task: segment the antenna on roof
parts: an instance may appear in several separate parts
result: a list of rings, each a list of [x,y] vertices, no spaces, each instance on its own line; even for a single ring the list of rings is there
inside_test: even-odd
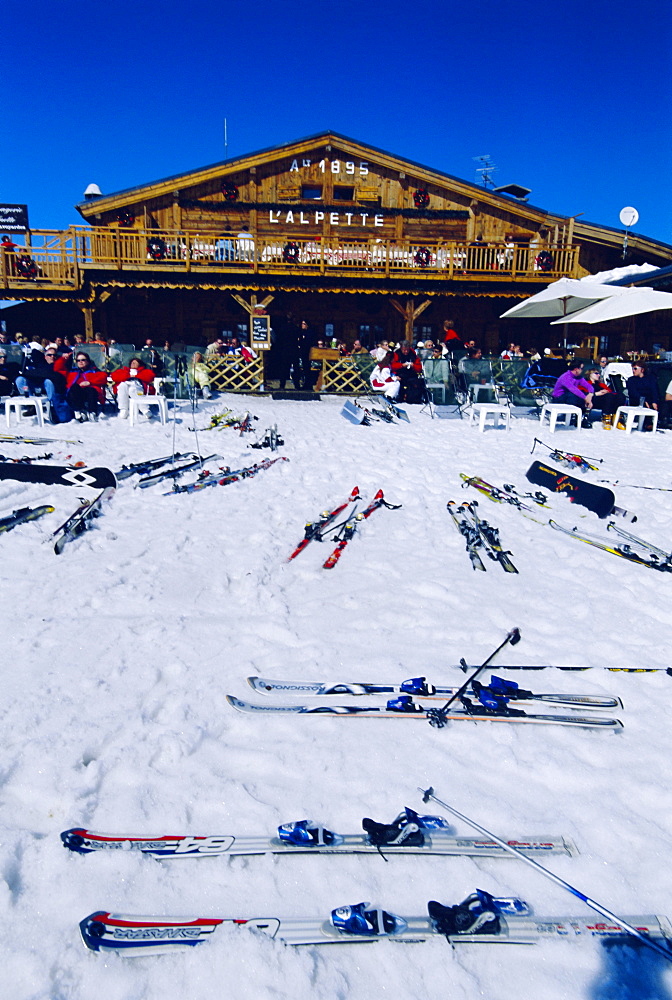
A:
[[[227,124],[227,120],[225,117],[224,122],[224,141],[225,159],[228,159],[228,137]]]
[[[621,211],[619,215],[620,220],[625,229],[623,244],[623,260],[625,260],[628,254],[628,230],[638,222],[639,218],[639,213],[634,207],[626,206]]]
[[[497,169],[491,158],[490,154],[485,154],[471,158],[482,165],[476,169],[477,179],[479,174],[483,187],[494,186],[492,179],[492,175]]]

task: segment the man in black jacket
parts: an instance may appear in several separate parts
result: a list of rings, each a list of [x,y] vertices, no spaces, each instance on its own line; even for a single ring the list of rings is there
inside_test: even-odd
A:
[[[22,373],[16,379],[16,386],[20,394],[27,395],[42,393],[47,396],[51,404],[52,418],[53,423],[63,423],[72,420],[72,411],[66,399],[66,381],[65,376],[59,368],[63,363],[61,359],[57,359],[57,349],[55,345],[49,345],[44,354],[39,350],[33,349],[28,357],[27,362]]]

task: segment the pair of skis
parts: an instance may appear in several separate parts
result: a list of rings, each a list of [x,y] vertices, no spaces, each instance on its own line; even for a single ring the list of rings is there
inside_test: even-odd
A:
[[[264,705],[252,704],[228,695],[227,700],[232,707],[244,713],[259,714],[324,715],[345,718],[349,717],[372,718],[421,719],[440,729],[452,721],[485,721],[524,724],[546,724],[585,728],[618,730],[622,728],[621,720],[586,716],[529,714],[508,704],[513,700],[528,700],[533,692],[520,691],[517,684],[493,677],[488,687],[477,682],[478,675],[486,669],[498,653],[508,644],[515,645],[520,641],[520,629],[514,628],[480,666],[476,668],[462,685],[444,696],[448,699],[442,707],[435,707],[430,704],[437,690],[428,686],[424,677],[414,678],[402,684],[396,698],[387,700],[385,704],[363,707],[350,705],[306,704],[285,705],[279,704]],[[254,677],[250,682],[256,690],[292,692],[291,682],[271,682]],[[573,700],[564,702],[572,707],[605,707],[588,700],[574,700],[574,696],[568,696]],[[347,694],[372,693],[366,685],[350,684]],[[621,706],[618,700],[610,699],[608,707]],[[341,693],[343,685],[336,685],[336,693]]]
[[[313,541],[323,541],[328,533],[337,529],[337,533],[333,539],[337,544],[323,564],[323,569],[331,569],[337,564],[348,544],[355,535],[361,523],[382,507],[390,509],[399,509],[402,505],[393,505],[385,500],[383,490],[378,490],[372,500],[364,510],[358,513],[352,512],[350,516],[339,525],[332,526],[337,517],[351,504],[356,502],[360,496],[358,487],[354,487],[348,498],[331,510],[321,513],[316,521],[306,523],[304,537],[286,560],[290,561],[300,554]]]
[[[105,501],[111,498],[115,491],[115,487],[105,487],[93,498],[89,500],[82,500],[75,512],[61,525],[54,532],[51,537],[55,554],[62,554],[66,544],[83,534],[91,525],[92,521],[102,513],[102,506]]]
[[[181,485],[174,483],[172,491],[163,495],[173,495],[179,493],[193,493],[212,486],[225,485],[251,478],[260,472],[269,468],[277,462],[290,461],[285,456],[272,459],[264,459],[261,463],[256,463],[252,466],[237,470],[223,469],[215,473],[210,473],[205,470],[195,482]]]
[[[482,550],[490,559],[499,563],[504,571],[510,573],[519,573],[510,557],[510,553],[503,548],[500,538],[499,530],[480,517],[477,510],[478,505],[475,501],[463,504],[458,507],[455,501],[449,501],[446,506],[457,529],[465,539],[467,551],[471,560],[474,570],[485,571],[486,567],[481,557]]]

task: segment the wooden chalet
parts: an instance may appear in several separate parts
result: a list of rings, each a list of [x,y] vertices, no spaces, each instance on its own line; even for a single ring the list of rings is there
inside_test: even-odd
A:
[[[156,343],[205,344],[221,333],[248,334],[256,317],[256,346],[268,346],[263,316],[306,319],[315,332],[347,340],[438,336],[447,317],[462,336],[472,337],[487,351],[497,351],[504,340],[521,339],[524,346],[549,344],[553,334],[547,323],[499,321],[502,311],[559,277],[589,274],[622,264],[622,232],[534,207],[518,196],[526,189],[489,190],[330,131],[112,194],[92,195],[76,206],[86,224],[63,231],[34,230],[25,234],[25,246],[1,253],[0,297],[31,303],[31,334],[63,328],[128,343],[153,337]],[[672,262],[672,246],[630,233],[628,262],[664,266]]]

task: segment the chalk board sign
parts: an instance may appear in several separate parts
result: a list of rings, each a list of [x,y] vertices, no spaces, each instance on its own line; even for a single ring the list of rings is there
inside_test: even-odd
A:
[[[270,348],[270,317],[267,315],[251,315],[250,319],[251,333],[251,340],[253,348],[264,350]]]
[[[25,232],[29,229],[28,222],[28,209],[27,205],[8,204],[0,204],[0,233],[12,233]]]

